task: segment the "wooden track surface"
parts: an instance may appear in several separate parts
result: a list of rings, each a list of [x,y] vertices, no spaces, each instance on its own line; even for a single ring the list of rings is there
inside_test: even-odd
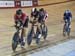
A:
[[[39,0],[38,3],[40,5],[45,4],[49,4],[51,3],[62,2],[67,0]]]
[[[73,15],[72,26],[72,32],[75,32],[75,2],[73,1],[71,2],[66,3],[55,5],[50,5],[52,6],[48,5],[49,6],[43,6],[43,9],[44,7],[46,11],[47,11],[49,15],[47,21],[48,30],[49,34],[48,32],[49,35],[56,34],[62,34],[63,23],[62,20],[63,14],[66,9],[70,9],[71,10]],[[12,37],[15,31],[15,28],[11,26],[15,25],[14,24],[13,16],[15,13],[16,9],[0,9],[0,56],[4,56],[9,54],[11,51],[12,53],[11,48],[11,44],[12,40],[11,42],[12,38]],[[26,13],[28,14],[26,15],[30,15],[31,8],[23,8],[22,10]],[[58,40],[60,40],[60,37],[55,38],[53,39],[54,38],[49,38],[50,40],[51,42],[51,40],[54,41],[57,39]],[[40,8],[42,7],[38,7],[38,9]]]

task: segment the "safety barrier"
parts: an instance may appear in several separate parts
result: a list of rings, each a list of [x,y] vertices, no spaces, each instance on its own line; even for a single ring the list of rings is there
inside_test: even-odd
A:
[[[64,3],[68,2],[75,1],[75,0],[70,0],[59,2],[50,3],[46,4],[39,5],[38,2],[38,0],[15,0],[13,1],[0,1],[0,9],[1,9],[5,8],[3,9],[8,8],[6,9],[11,8],[26,8],[30,7],[28,8],[32,7],[36,7],[43,6],[52,5]]]
[[[8,1],[10,0],[4,1],[5,0],[1,1],[0,2],[0,8],[17,8],[24,7],[33,6],[37,6],[38,4],[38,0],[16,0]]]

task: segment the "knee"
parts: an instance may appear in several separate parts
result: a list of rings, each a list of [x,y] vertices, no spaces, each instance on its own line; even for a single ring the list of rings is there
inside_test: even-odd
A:
[[[26,28],[23,28],[24,33],[26,30]]]

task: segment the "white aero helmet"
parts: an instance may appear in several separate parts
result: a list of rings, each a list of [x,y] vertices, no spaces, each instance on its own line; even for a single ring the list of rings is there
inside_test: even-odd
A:
[[[32,8],[32,12],[34,12],[35,8]]]

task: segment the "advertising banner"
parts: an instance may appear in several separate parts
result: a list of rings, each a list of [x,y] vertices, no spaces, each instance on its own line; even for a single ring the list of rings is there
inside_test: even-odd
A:
[[[21,1],[21,7],[30,6],[32,6],[32,4],[33,6],[32,1]]]
[[[14,2],[15,1],[0,1],[0,7],[15,7]]]

